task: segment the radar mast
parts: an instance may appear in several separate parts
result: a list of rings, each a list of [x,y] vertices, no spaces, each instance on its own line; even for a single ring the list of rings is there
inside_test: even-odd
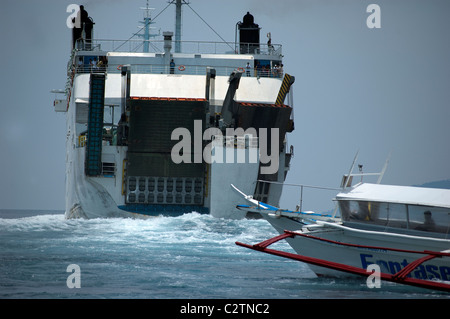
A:
[[[147,53],[149,52],[149,48],[150,38],[156,37],[156,36],[160,35],[160,31],[158,34],[153,34],[149,31],[156,28],[150,26],[155,23],[153,21],[152,23],[151,12],[152,11],[156,9],[154,8],[150,8],[149,5],[149,1],[147,0],[146,5],[146,7],[142,7],[139,9],[144,10],[144,16],[143,21],[140,21],[141,24],[143,24],[143,27],[139,27],[145,32],[142,34],[137,34],[137,36],[142,37],[143,37],[143,52]]]

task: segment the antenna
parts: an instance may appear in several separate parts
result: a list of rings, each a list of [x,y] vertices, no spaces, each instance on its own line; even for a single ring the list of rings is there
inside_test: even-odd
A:
[[[380,173],[379,177],[377,181],[377,184],[380,184],[383,177],[387,168],[391,157],[392,151],[391,151],[388,156],[386,160],[385,164],[381,172]]]
[[[391,154],[390,152],[383,167],[381,171],[377,173],[364,173],[363,170],[363,165],[359,164],[358,165],[359,173],[352,173],[358,156],[359,150],[356,154],[349,172],[348,174],[343,176],[341,184],[342,191],[343,190],[348,187],[351,187],[352,179],[354,177],[360,176],[362,181],[363,176],[378,176],[377,184],[380,184],[383,177],[387,169],[390,160]]]
[[[137,34],[137,36],[142,37],[143,37],[143,52],[148,53],[149,51],[149,46],[150,38],[158,35],[160,34],[152,34],[150,33],[150,29],[155,29],[149,26],[154,23],[151,18],[151,11],[156,9],[154,8],[150,8],[149,5],[149,0],[147,0],[146,5],[146,7],[139,8],[145,11],[143,21],[139,22],[145,26],[139,27],[144,30],[144,34]]]
[[[237,51],[221,36],[202,18],[189,4],[190,4],[188,0],[169,0],[168,3],[171,4],[176,4],[176,23],[175,28],[176,26],[175,35],[175,52],[180,53],[181,51],[181,25],[182,13],[181,11],[182,5],[187,5],[205,24],[226,44],[234,51]]]
[[[344,189],[351,185],[352,181],[352,173],[354,169],[355,164],[357,160],[359,152],[359,149],[356,153],[354,158],[350,169],[348,174],[343,176],[343,178],[341,184],[341,188]]]
[[[168,2],[171,4],[175,4],[176,6],[175,27],[175,52],[180,54],[181,50],[181,30],[182,10],[182,5],[185,4],[189,5],[189,4],[188,0],[172,0]]]

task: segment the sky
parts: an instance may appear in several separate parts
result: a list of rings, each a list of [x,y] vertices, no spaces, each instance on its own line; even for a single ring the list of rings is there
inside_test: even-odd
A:
[[[358,164],[363,164],[363,172],[379,172],[390,153],[390,162],[382,183],[398,185],[417,185],[433,181],[450,179],[450,44],[448,16],[450,2],[446,0],[242,0],[190,0],[190,6],[213,28],[215,33],[187,6],[183,7],[182,40],[221,41],[215,32],[228,41],[234,42],[236,24],[249,10],[261,28],[261,41],[265,43],[267,32],[272,34],[272,44],[283,44],[284,70],[297,78],[293,86],[294,100],[295,131],[288,136],[288,143],[294,146],[294,156],[286,182],[327,187],[339,187],[342,175],[347,173],[355,155],[359,151]],[[3,0],[0,15],[0,58],[2,62],[0,93],[0,209],[65,209],[65,114],[53,112],[54,89],[64,89],[66,80],[66,68],[70,53],[71,30],[66,27],[67,6],[76,1],[46,0]],[[86,0],[81,2],[95,22],[94,37],[105,39],[127,39],[138,30],[146,0]],[[335,192],[304,189],[303,209],[321,211],[332,209]],[[162,31],[174,31],[175,9],[173,4],[154,19],[155,27]],[[279,206],[293,209],[299,202],[299,188],[286,186]],[[380,9],[381,28],[367,28],[367,19],[371,13],[365,12],[369,4],[377,4]],[[168,5],[167,0],[150,0],[154,17]]]

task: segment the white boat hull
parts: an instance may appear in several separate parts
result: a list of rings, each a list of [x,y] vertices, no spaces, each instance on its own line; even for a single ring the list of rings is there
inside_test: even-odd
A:
[[[322,238],[333,242],[322,241],[301,236],[286,239],[295,252],[300,255],[365,269],[370,265],[375,264],[379,266],[382,273],[395,274],[410,263],[424,256],[423,254],[390,251],[382,248],[391,248],[421,252],[426,251],[445,251],[450,249],[450,240],[389,233],[354,229],[340,225],[327,223],[319,223],[319,225],[298,227],[300,224],[287,218],[275,219],[268,217],[269,222],[281,233],[283,228],[304,234]],[[422,264],[411,273],[411,277],[418,279],[436,279],[450,282],[450,257],[434,258]],[[352,276],[351,274],[309,264],[310,268],[319,276],[334,276],[341,277]],[[366,246],[380,247],[380,249],[360,247],[351,247],[338,244],[345,243]]]

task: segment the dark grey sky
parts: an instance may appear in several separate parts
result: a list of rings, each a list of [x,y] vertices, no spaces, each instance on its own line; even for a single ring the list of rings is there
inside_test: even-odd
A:
[[[360,151],[359,161],[366,171],[380,171],[388,154],[392,152],[390,164],[383,181],[388,184],[411,185],[450,178],[450,42],[448,17],[450,2],[445,0],[397,0],[393,1],[337,0],[261,0],[191,0],[190,4],[226,41],[234,41],[235,24],[249,11],[255,16],[255,22],[261,26],[261,41],[266,41],[265,35],[271,31],[272,42],[283,44],[285,71],[297,77],[294,85],[296,130],[288,138],[296,150],[287,182],[334,187],[339,186],[341,176],[348,171],[356,150]],[[66,27],[67,6],[75,1],[3,0],[0,15],[1,100],[0,133],[0,208],[64,209],[65,151],[65,115],[53,112],[51,89],[65,88],[66,67],[69,56],[71,31]],[[127,39],[137,30],[142,14],[138,7],[145,6],[145,1],[90,1],[80,2],[95,20],[95,37]],[[183,8],[183,40],[221,41],[187,6]],[[304,208],[318,211],[331,209],[333,193],[307,190],[305,194]],[[381,7],[381,29],[368,29],[366,8],[373,2]],[[154,21],[161,31],[174,30],[174,7],[170,7]],[[298,189],[286,188],[282,200],[282,207],[292,207],[298,203]],[[154,0],[149,3],[155,8],[154,16],[167,5],[167,0]]]

